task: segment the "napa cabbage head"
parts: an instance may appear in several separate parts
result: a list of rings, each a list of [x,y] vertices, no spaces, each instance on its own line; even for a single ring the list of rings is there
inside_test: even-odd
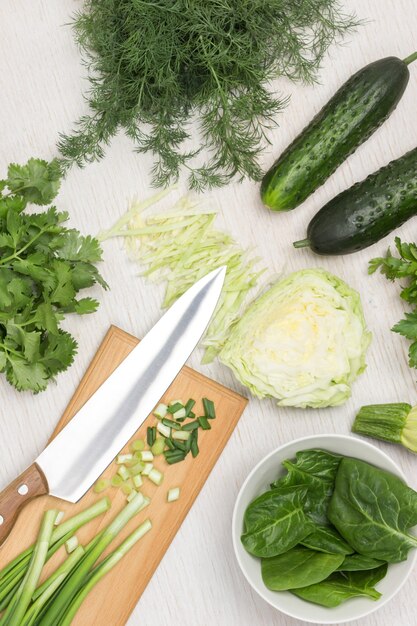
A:
[[[231,368],[239,381],[249,388],[252,394],[260,398],[271,397],[276,398],[280,406],[311,407],[323,407],[340,405],[350,396],[352,383],[365,368],[365,355],[372,336],[367,330],[359,294],[339,278],[322,269],[309,269],[295,272],[277,283],[250,305],[231,332],[229,339],[220,353],[220,360]]]

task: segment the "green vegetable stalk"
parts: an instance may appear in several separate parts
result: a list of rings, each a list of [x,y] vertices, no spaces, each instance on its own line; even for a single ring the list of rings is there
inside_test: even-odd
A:
[[[393,443],[399,443],[412,452],[417,453],[417,406],[413,407],[409,404],[405,403],[392,403],[390,404],[380,404],[363,406],[360,410],[356,417],[352,427],[352,432]]]

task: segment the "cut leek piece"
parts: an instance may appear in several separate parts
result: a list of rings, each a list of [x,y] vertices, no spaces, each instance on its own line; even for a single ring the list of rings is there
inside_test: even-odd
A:
[[[116,458],[116,464],[117,464],[121,465],[129,462],[132,460],[133,456],[131,453],[128,453],[124,454],[119,454]]]
[[[139,451],[139,452],[145,449],[145,443],[143,440],[139,439],[134,441],[133,441],[131,445],[131,448],[134,452]]]
[[[169,438],[171,434],[171,428],[161,422],[157,424],[157,429],[160,434],[167,438]]]
[[[151,451],[150,450],[146,450],[141,453],[141,460],[144,462],[149,462],[153,461],[154,457]]]
[[[143,480],[140,474],[138,474],[134,476],[132,480],[133,482],[133,484],[136,489],[141,487],[143,484]]]
[[[154,456],[158,456],[162,454],[165,448],[165,439],[162,437],[157,437],[151,449],[151,451]]]
[[[149,476],[150,473],[153,468],[153,464],[151,463],[145,463],[145,466],[141,473],[143,474],[141,475]]]
[[[95,493],[99,494],[100,493],[107,489],[110,485],[110,480],[109,480],[105,478],[101,478],[103,479],[98,479],[95,484],[93,489]]]
[[[172,439],[175,440],[183,441],[187,441],[191,435],[191,431],[181,430],[179,431],[173,431],[172,435]]]
[[[393,403],[389,404],[380,404],[363,406],[358,413],[352,426],[352,432],[389,442],[400,444],[412,452],[417,454],[417,406],[413,407],[409,404],[405,403]]]

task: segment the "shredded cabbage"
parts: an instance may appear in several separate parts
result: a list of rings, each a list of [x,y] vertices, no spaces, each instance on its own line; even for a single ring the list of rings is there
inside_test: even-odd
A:
[[[249,291],[256,285],[259,277],[265,270],[255,271],[254,267],[260,261],[241,248],[229,234],[215,228],[216,211],[201,209],[196,202],[187,197],[181,198],[171,211],[145,216],[143,212],[168,194],[170,190],[161,192],[144,202],[140,203],[134,202],[127,213],[110,229],[102,233],[99,237],[100,241],[115,236],[125,236],[126,247],[131,258],[146,268],[141,274],[156,282],[166,282],[166,290],[162,307],[167,308],[198,280],[212,270],[224,265],[228,268],[221,297],[211,322],[202,341],[205,351],[202,363],[208,363],[212,361],[224,345],[232,327],[237,322]]]
[[[293,273],[277,283],[250,305],[239,322],[233,329],[219,356],[220,360],[230,367],[240,382],[249,388],[252,394],[260,398],[269,397],[276,398],[280,406],[315,407],[335,406],[343,403],[351,395],[351,384],[365,368],[365,354],[372,335],[367,331],[359,294],[337,277],[321,269],[309,269]]]

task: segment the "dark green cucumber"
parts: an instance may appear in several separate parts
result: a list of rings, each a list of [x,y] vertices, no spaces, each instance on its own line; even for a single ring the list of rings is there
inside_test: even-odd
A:
[[[323,255],[336,255],[352,253],[363,249],[373,244],[387,235],[417,213],[417,147],[341,193],[327,203],[312,219],[307,230],[307,239],[293,243],[295,247],[309,246],[315,253]]]
[[[402,96],[409,80],[408,64],[417,59],[417,52],[403,60],[395,57],[387,57],[372,63],[361,69],[348,80],[285,151],[266,174],[261,184],[261,196],[264,204],[269,208],[276,211],[288,211],[298,206],[326,180],[348,156],[372,134],[387,118],[395,108]]]

